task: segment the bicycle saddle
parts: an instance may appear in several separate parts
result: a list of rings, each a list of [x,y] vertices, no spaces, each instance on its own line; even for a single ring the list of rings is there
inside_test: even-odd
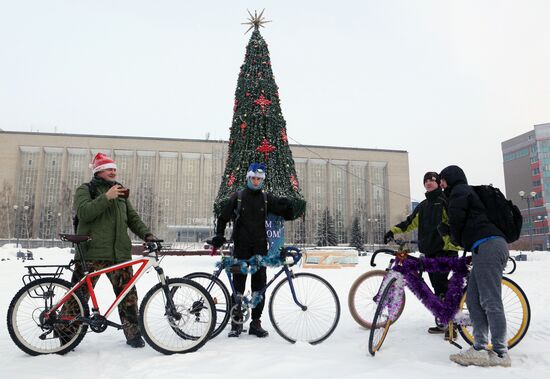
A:
[[[59,234],[59,236],[62,241],[66,241],[78,244],[78,243],[85,242],[91,240],[91,237],[86,235],[77,235],[63,234]]]

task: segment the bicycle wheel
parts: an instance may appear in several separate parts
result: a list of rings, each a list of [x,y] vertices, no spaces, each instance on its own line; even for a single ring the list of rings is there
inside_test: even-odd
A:
[[[67,300],[60,309],[52,313],[48,321],[44,317],[45,313],[58,303],[73,286],[69,281],[53,278],[43,278],[29,283],[19,290],[10,303],[7,314],[7,326],[10,336],[16,345],[26,353],[34,356],[42,354],[64,354],[73,349],[81,342],[87,331],[88,325],[74,320],[78,318],[89,317],[88,305],[79,292],[74,292]]]
[[[272,325],[280,336],[290,342],[303,341],[316,344],[321,342],[330,336],[337,326],[340,315],[340,305],[338,297],[332,286],[324,279],[316,275],[308,273],[292,274],[291,281],[287,278],[278,283],[272,292],[269,304],[269,314]],[[292,287],[297,299],[307,309],[303,309],[295,303],[292,293]]]
[[[507,261],[507,263],[503,271],[503,272],[505,275],[509,275],[515,272],[517,266],[516,262],[514,258],[510,256]]]
[[[517,345],[524,337],[529,327],[531,314],[529,302],[522,289],[513,281],[503,276],[502,281],[502,298],[507,327],[507,338],[508,348],[510,349]],[[466,342],[472,345],[474,341],[473,333],[473,329],[471,325],[460,325],[459,332]],[[466,292],[462,298],[460,304],[460,310],[468,315],[466,300]]]
[[[147,292],[141,304],[139,318],[141,331],[148,344],[156,350],[164,354],[183,353],[195,351],[202,347],[207,341],[214,328],[216,320],[216,312],[212,299],[205,289],[193,281],[183,278],[167,279],[168,291],[175,306],[174,311],[168,306],[165,293],[161,283],[157,284]]]
[[[228,323],[230,317],[231,299],[228,289],[219,278],[211,274],[204,272],[196,272],[186,275],[184,278],[193,280],[205,288],[212,298],[216,309],[216,325],[210,337],[212,339],[221,333]]]
[[[373,270],[365,273],[358,277],[351,286],[348,296],[348,307],[353,318],[358,324],[367,329],[371,328],[373,319],[377,306],[375,298],[379,291],[383,279],[387,272],[383,270]],[[403,290],[403,297],[401,302],[401,306],[398,312],[397,317],[393,322],[394,322],[400,317],[405,305],[405,293]]]
[[[390,310],[393,305],[392,296],[397,291],[396,278],[391,278],[380,296],[378,303],[371,325],[373,325],[370,330],[368,346],[369,353],[373,356],[381,347],[386,337],[392,322],[390,315]]]

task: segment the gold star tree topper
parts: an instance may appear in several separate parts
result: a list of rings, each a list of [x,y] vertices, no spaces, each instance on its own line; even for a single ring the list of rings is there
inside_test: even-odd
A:
[[[269,22],[273,22],[270,20],[265,20],[263,14],[265,10],[264,8],[258,16],[256,9],[254,12],[254,16],[247,8],[247,11],[250,17],[248,18],[248,22],[242,23],[244,25],[250,25],[250,27],[246,30],[245,34],[253,28],[257,30],[261,27],[265,27],[264,24]]]

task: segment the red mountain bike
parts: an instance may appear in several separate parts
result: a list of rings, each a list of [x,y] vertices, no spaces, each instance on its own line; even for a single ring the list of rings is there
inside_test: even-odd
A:
[[[86,275],[74,285],[60,277],[65,269],[73,270],[74,261],[64,266],[26,266],[29,273],[23,276],[24,287],[19,290],[10,303],[7,316],[7,325],[10,336],[19,348],[30,355],[51,354],[64,354],[75,348],[82,340],[89,329],[99,334],[111,326],[121,330],[123,326],[107,319],[146,271],[152,267],[158,275],[159,283],[152,287],[143,298],[140,308],[139,324],[142,335],[151,347],[164,354],[185,353],[197,350],[207,342],[216,322],[216,312],[211,296],[202,287],[191,280],[180,278],[168,279],[159,265],[159,254],[162,240],[149,241],[146,245],[146,252],[142,258],[118,264],[93,272],[87,272],[86,264],[79,244],[92,239],[88,236],[61,234],[61,240],[75,243]],[[133,277],[104,314],[100,313],[97,295],[94,291],[93,279],[107,273],[128,267],[135,267]],[[88,290],[92,304],[92,314],[81,292],[84,287]]]

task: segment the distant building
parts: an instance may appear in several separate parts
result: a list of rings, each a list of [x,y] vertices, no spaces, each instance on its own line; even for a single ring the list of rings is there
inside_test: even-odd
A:
[[[532,238],[534,250],[550,250],[549,219],[548,221],[550,194],[550,123],[535,125],[533,130],[520,135],[506,141],[502,142],[503,161],[506,191],[506,196],[521,208],[524,220],[520,243],[522,249],[530,248]],[[519,195],[520,191],[524,191],[524,199]],[[531,197],[531,191],[536,195]]]
[[[212,206],[222,178],[228,143],[221,141],[139,137],[58,134],[0,131],[0,186],[2,193],[0,200],[0,237],[39,238],[52,239],[59,233],[72,231],[72,197],[77,186],[90,180],[91,172],[88,166],[93,156],[98,152],[106,153],[114,158],[119,168],[119,181],[130,189],[130,199],[146,224],[150,225],[155,234],[173,241],[200,241],[213,233]],[[359,215],[366,241],[380,243],[388,226],[401,220],[408,212],[410,199],[408,157],[407,151],[291,145],[301,190],[308,202],[305,219],[286,224],[287,242],[313,243],[321,213],[327,206],[334,219],[339,242],[347,244],[354,215]]]

